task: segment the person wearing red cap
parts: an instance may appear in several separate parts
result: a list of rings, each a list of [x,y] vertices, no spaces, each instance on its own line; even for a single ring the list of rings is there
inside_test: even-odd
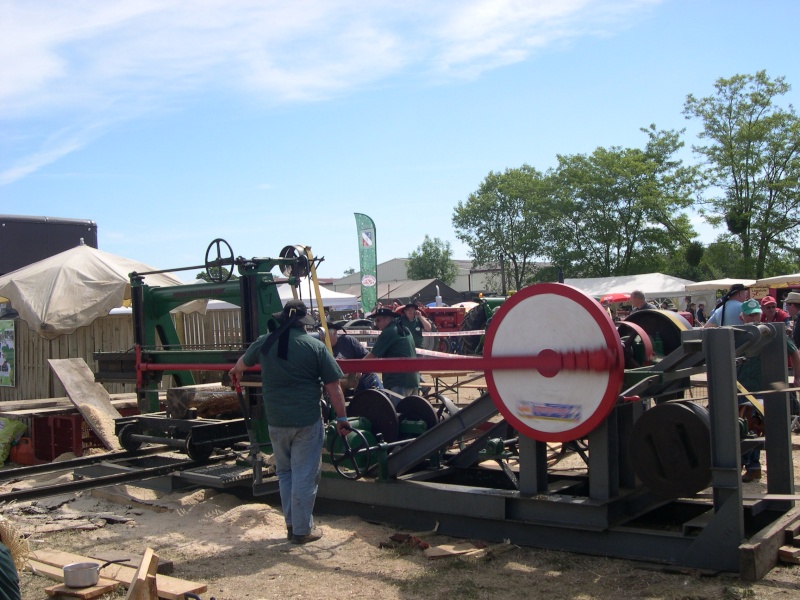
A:
[[[782,322],[789,326],[791,318],[787,312],[777,307],[777,303],[775,298],[771,296],[766,296],[760,300],[761,309],[762,309],[761,322]]]

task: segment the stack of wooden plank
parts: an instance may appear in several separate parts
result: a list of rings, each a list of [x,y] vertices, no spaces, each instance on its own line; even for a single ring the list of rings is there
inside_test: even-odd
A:
[[[200,594],[208,590],[205,584],[157,574],[158,558],[149,548],[145,553],[140,562],[139,568],[124,564],[111,564],[101,570],[98,585],[85,588],[69,588],[63,584],[63,566],[78,562],[90,562],[100,565],[105,564],[105,560],[73,554],[52,549],[45,549],[31,553],[28,563],[28,569],[37,574],[62,582],[61,584],[49,587],[46,591],[51,596],[86,599],[98,598],[112,591],[121,585],[129,589],[128,598],[132,600],[150,600],[156,597],[168,600],[183,600],[186,594]]]
[[[785,542],[787,543],[779,548],[778,558],[782,562],[794,564],[800,564],[800,519],[790,525],[785,530]]]

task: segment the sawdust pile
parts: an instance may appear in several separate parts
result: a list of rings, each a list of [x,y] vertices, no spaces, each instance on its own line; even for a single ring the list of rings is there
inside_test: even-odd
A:
[[[270,598],[325,598],[332,595],[369,600],[477,598],[529,599],[534,589],[537,597],[579,600],[630,598],[787,598],[796,593],[800,567],[779,565],[761,582],[750,584],[729,576],[703,577],[690,571],[671,573],[640,569],[634,562],[509,546],[501,553],[489,552],[477,558],[457,556],[428,560],[422,551],[423,544],[396,544],[398,530],[351,517],[318,515],[316,519],[325,536],[318,542],[300,547],[287,542],[283,516],[279,507],[261,502],[244,502],[232,495],[203,489],[166,494],[129,485],[98,491],[0,507],[1,512],[22,532],[31,534],[29,542],[34,550],[51,548],[87,556],[141,556],[148,547],[175,565],[172,577],[205,583],[209,590],[201,597],[222,600],[258,600]],[[24,571],[21,575],[23,598],[44,598],[51,581]],[[437,547],[462,541],[429,532],[411,532],[410,538]],[[65,527],[37,535],[44,521]],[[89,519],[95,527],[67,529],[81,519]]]

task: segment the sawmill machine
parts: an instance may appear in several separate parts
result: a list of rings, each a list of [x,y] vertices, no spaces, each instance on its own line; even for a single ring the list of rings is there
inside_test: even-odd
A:
[[[202,460],[209,457],[215,449],[232,447],[238,443],[250,440],[257,446],[269,444],[267,425],[260,397],[260,377],[257,372],[246,375],[247,383],[252,384],[243,396],[242,419],[195,419],[161,412],[159,397],[164,374],[172,375],[177,387],[194,385],[193,371],[227,372],[251,342],[278,326],[271,314],[282,311],[282,304],[272,272],[277,267],[297,295],[300,282],[316,268],[309,248],[299,246],[285,246],[276,258],[234,258],[232,249],[225,240],[217,239],[208,246],[204,265],[144,273],[131,273],[135,350],[131,353],[97,353],[99,379],[108,381],[117,372],[120,380],[135,378],[140,415],[117,420],[116,429],[121,445],[128,450],[136,450],[144,443],[160,443],[186,450],[191,458]],[[222,347],[187,347],[183,345],[171,313],[175,309],[190,302],[204,302],[208,300],[221,300],[237,305],[241,310],[241,338],[237,343]],[[147,275],[154,273],[194,270],[205,268],[207,282],[166,287],[147,286]],[[239,277],[230,278],[235,269]]]
[[[429,357],[338,361],[345,373],[372,371],[484,372],[487,391],[469,405],[458,406],[444,398],[396,398],[374,390],[353,397],[347,409],[353,431],[345,438],[328,435],[325,452],[336,469],[322,473],[317,503],[322,510],[358,514],[419,530],[430,528],[448,535],[656,562],[715,571],[737,571],[747,579],[758,579],[774,564],[786,524],[796,519],[788,396],[785,387],[787,356],[782,323],[695,330],[670,311],[642,311],[616,326],[596,300],[567,285],[546,282],[521,289],[493,311],[480,356]],[[166,328],[167,308],[205,293],[242,306],[242,347],[202,352],[171,347],[145,348],[156,340],[143,330],[135,364],[143,399],[155,391],[156,374],[176,370],[229,369],[249,342],[269,330],[270,314],[281,309],[268,268],[291,269],[306,260],[293,250],[287,258],[235,260],[241,280],[165,290],[143,286],[139,300],[134,293],[134,319],[144,319],[147,329]],[[253,446],[267,442],[257,387],[248,389],[248,402],[237,432],[218,424],[187,426],[176,438],[188,433],[186,447],[199,456],[237,437]],[[764,437],[752,438],[738,415],[736,364],[761,355],[763,411]],[[769,468],[766,494],[748,495],[741,482],[741,452],[763,444]],[[123,443],[147,441],[148,423],[119,421],[116,428]],[[278,491],[274,476],[251,476],[254,494]],[[690,377],[706,374],[708,396],[689,399]],[[580,469],[561,470],[559,460],[567,454],[582,457]],[[210,485],[212,474],[183,472],[174,477]]]

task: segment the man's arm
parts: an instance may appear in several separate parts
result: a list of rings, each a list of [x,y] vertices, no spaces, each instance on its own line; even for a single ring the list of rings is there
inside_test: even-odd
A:
[[[247,368],[243,360],[243,356],[240,356],[233,368],[228,372],[232,379],[236,379],[237,381],[241,381],[242,375]]]
[[[429,332],[432,330],[432,322],[420,312],[418,310],[417,315],[420,322],[424,331]]]
[[[336,414],[336,422],[337,434],[345,436],[349,432],[350,428],[347,420],[345,402],[344,396],[338,380],[325,384],[325,389]]]

